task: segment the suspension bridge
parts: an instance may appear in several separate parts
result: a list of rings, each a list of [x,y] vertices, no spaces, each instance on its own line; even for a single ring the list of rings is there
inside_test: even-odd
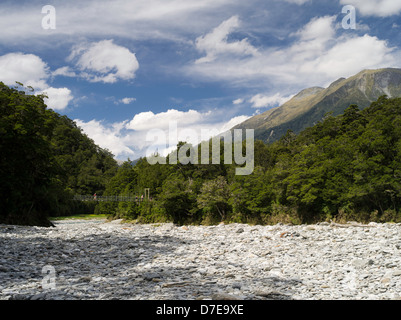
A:
[[[79,201],[89,201],[110,202],[135,202],[152,201],[152,198],[150,196],[150,190],[151,189],[148,188],[144,189],[144,193],[139,196],[140,195],[121,195],[103,196],[99,196],[95,194],[93,195],[76,195],[74,196],[74,200]]]

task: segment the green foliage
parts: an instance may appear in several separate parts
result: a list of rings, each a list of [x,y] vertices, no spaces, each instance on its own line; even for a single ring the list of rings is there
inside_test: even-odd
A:
[[[51,154],[51,148],[47,138],[51,133],[54,127],[50,111],[46,109],[42,97],[27,95],[23,92],[8,87],[0,82],[0,152],[1,156],[0,167],[0,192],[1,196],[0,213],[0,220],[7,222],[14,223],[20,220],[24,223],[46,223],[46,216],[41,210],[45,204],[49,191],[49,187],[56,178],[57,172],[54,165],[55,161]]]
[[[279,141],[266,145],[259,141],[255,141],[255,170],[250,176],[235,176],[236,165],[223,165],[223,145],[221,141],[221,164],[156,165],[152,166],[143,158],[135,165],[120,170],[107,186],[106,191],[114,185],[115,194],[123,194],[127,184],[132,183],[141,188],[150,187],[153,196],[156,201],[144,211],[140,210],[133,215],[140,220],[155,222],[169,220],[178,224],[189,223],[215,224],[221,221],[245,223],[312,223],[320,221],[335,220],[340,221],[350,219],[363,222],[374,221],[401,221],[401,99],[388,99],[383,97],[362,111],[355,105],[351,105],[342,115],[335,117],[328,113],[321,122],[297,135],[290,130]],[[123,212],[122,206],[112,209],[116,212]],[[210,148],[209,161],[212,157]]]
[[[196,213],[194,209],[196,201],[196,195],[193,189],[193,182],[190,180],[184,180],[176,177],[172,177],[165,181],[163,185],[162,192],[159,198],[161,205],[164,209],[167,215],[174,223],[179,224],[183,224],[189,221],[192,216]]]
[[[223,222],[226,218],[227,214],[231,209],[229,203],[230,196],[231,196],[229,187],[225,178],[220,176],[215,179],[210,181],[205,181],[202,186],[200,193],[197,198],[198,207],[202,209],[206,215],[213,219],[217,213]]]
[[[401,112],[401,99],[395,99],[389,100],[383,97],[362,112],[358,110],[357,106],[352,105],[345,111],[344,115],[334,118],[330,117],[317,125],[301,133],[293,143],[292,148],[295,152],[291,159],[291,165],[286,168],[285,177],[280,184],[280,188],[285,191],[286,198],[283,203],[296,208],[303,221],[314,221],[321,220],[325,217],[336,218],[340,213],[351,212],[358,217],[357,213],[361,212],[361,220],[370,220],[362,213],[378,211],[381,217],[387,209],[400,210],[400,195],[399,191],[400,177],[394,173],[399,170],[399,162],[394,160],[399,156],[401,149],[396,146],[400,140],[399,124]]]
[[[94,210],[94,205],[72,201],[74,194],[96,193],[101,194],[109,180],[115,173],[117,165],[111,154],[95,145],[93,141],[83,134],[73,121],[48,109],[43,100],[44,96],[40,95],[34,96],[30,87],[27,94],[24,88],[11,88],[0,82],[0,195],[0,223],[25,224],[49,226],[48,216],[57,216],[81,213],[89,213]]]
[[[65,187],[69,189],[75,193],[84,195],[97,193],[98,195],[102,195],[108,182],[115,174],[117,169],[117,165],[112,154],[108,151],[100,148],[82,132],[73,121],[66,117],[53,113],[53,120],[55,124],[55,128],[52,134],[50,142],[54,157],[61,170],[59,177]]]
[[[246,176],[235,176],[236,164],[224,165],[224,142],[220,140],[220,164],[150,164],[143,158],[134,163],[129,160],[119,167],[109,151],[101,149],[81,131],[73,121],[47,108],[41,95],[36,96],[18,88],[9,88],[0,82],[0,223],[50,225],[46,217],[96,213],[147,223],[172,221],[177,224],[195,223],[212,224],[221,222],[260,223],[305,223],[332,220],[340,221],[349,219],[362,221],[401,222],[401,99],[380,98],[366,109],[360,110],[357,105],[350,105],[343,114],[335,117],[328,113],[320,122],[297,135],[290,130],[274,143],[268,145],[255,140],[255,168],[253,174]],[[77,194],[138,197],[139,201],[149,187],[151,199],[135,202],[73,202],[73,196]],[[212,163],[212,139],[209,143],[209,163]],[[197,156],[205,156],[198,145]],[[167,157],[168,163],[172,162],[173,153]],[[179,142],[178,149],[186,144]]]

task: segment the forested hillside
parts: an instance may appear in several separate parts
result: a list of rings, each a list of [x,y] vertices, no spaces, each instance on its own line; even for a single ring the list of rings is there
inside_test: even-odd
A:
[[[145,158],[135,162],[128,161],[119,167],[111,154],[95,145],[72,120],[53,111],[44,104],[43,96],[34,95],[23,87],[11,88],[0,82],[0,223],[44,225],[50,225],[47,216],[55,216],[94,212],[144,222],[158,222],[173,221],[178,224],[191,223],[212,224],[222,222],[258,223],[265,224],[281,222],[310,223],[327,220],[386,221],[401,222],[401,100],[382,97],[368,108],[361,110],[353,104],[340,116],[327,115],[321,122],[297,135],[290,131],[278,141],[268,145],[260,141],[255,141],[255,171],[249,176],[235,175],[236,165],[224,165],[222,158],[219,165],[149,164]],[[133,202],[80,202],[71,200],[75,194],[122,195],[142,195],[145,188],[150,188],[151,201]],[[221,155],[223,157],[223,141]]]
[[[102,194],[108,181],[117,172],[117,163],[109,152],[100,148],[80,130],[74,122],[65,116],[62,116],[47,108],[41,95],[36,96],[29,90],[22,87],[11,88],[0,82],[0,223],[45,225],[49,225],[48,216],[66,215],[87,212],[85,205],[72,200],[74,194]]]
[[[127,161],[107,185],[105,195],[125,195],[151,187],[152,201],[137,205],[133,203],[99,203],[97,211],[118,217],[148,222],[172,220],[177,223],[217,223],[221,221],[264,224],[281,222],[308,223],[329,220],[355,220],[363,222],[372,221],[401,221],[401,99],[389,99],[382,97],[361,112],[356,105],[352,105],[340,116],[327,115],[324,120],[297,135],[290,131],[278,141],[269,145],[255,141],[255,172],[248,176],[235,176],[235,165],[150,165],[143,158],[134,166]]]

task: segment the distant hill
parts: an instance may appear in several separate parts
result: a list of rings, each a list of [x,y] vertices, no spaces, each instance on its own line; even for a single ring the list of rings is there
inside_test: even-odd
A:
[[[331,84],[328,88],[314,87],[303,90],[290,100],[281,106],[267,111],[264,113],[253,117],[233,128],[234,129],[254,129],[256,139],[266,142],[273,142],[279,139],[289,130],[298,133],[322,120],[326,114],[331,112],[335,116],[340,115],[352,104],[357,104],[360,109],[364,109],[381,96],[386,95],[390,98],[401,97],[401,69],[387,68],[388,69],[369,70],[365,70],[347,79],[341,78]]]

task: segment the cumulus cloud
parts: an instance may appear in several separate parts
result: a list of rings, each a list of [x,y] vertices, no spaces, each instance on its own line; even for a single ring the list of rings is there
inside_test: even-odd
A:
[[[37,90],[37,94],[47,93],[48,98],[45,99],[45,103],[51,108],[55,110],[64,110],[73,98],[71,90],[67,88],[56,88],[52,87],[47,83],[52,74],[47,64],[39,57],[33,54],[15,53],[10,53],[0,57],[0,80],[6,84],[11,86],[15,84],[16,81],[23,83],[26,87],[30,86],[36,90]]]
[[[340,42],[325,52],[326,53],[312,61],[308,61],[302,66],[301,70],[306,73],[316,72],[330,76],[339,77],[343,75],[349,75],[358,73],[362,68],[367,69],[394,65],[396,62],[395,56],[392,55],[394,49],[388,47],[387,42],[368,35],[365,35],[361,37],[343,38],[343,42]],[[359,48],[356,50],[353,48]]]
[[[193,124],[198,123],[204,122],[207,117],[211,115],[211,112],[205,113],[201,113],[195,110],[190,110],[186,112],[181,111],[173,109],[168,110],[168,111],[155,114],[152,111],[139,113],[127,124],[127,128],[132,130],[141,131],[146,130],[150,130],[155,128],[164,130],[168,128],[170,123],[174,121],[183,125],[188,126]]]
[[[26,86],[31,86],[36,89],[42,89],[49,87],[46,82],[49,76],[49,68],[45,62],[39,57],[33,54],[15,53],[10,53],[0,57],[0,81],[4,82],[7,85],[14,85],[16,81],[23,83]]]
[[[123,160],[129,157],[137,158],[146,156],[147,152],[150,147],[155,147],[155,140],[152,140],[152,133],[163,133],[167,141],[162,141],[157,147],[158,152],[163,155],[166,155],[174,149],[179,141],[185,141],[194,145],[226,131],[250,118],[247,116],[239,116],[223,121],[216,121],[214,113],[208,112],[203,113],[195,110],[182,111],[171,109],[165,112],[156,113],[150,112],[143,112],[135,115],[131,121],[128,120],[112,124],[108,124],[103,121],[94,120],[87,122],[80,120],[75,120],[88,136],[94,140],[100,147],[109,149],[116,157]]]
[[[65,109],[73,98],[73,96],[70,89],[66,88],[56,88],[50,87],[41,92],[38,93],[41,94],[45,94],[49,97],[44,99],[44,100],[48,107],[54,110],[60,111]]]
[[[77,45],[73,49],[71,54],[67,60],[75,62],[76,66],[81,72],[80,76],[81,76],[92,82],[114,83],[120,80],[130,80],[135,78],[136,71],[139,69],[139,64],[135,54],[128,49],[124,47],[114,44],[112,40],[105,40],[94,43]]]
[[[136,98],[133,98],[128,97],[124,98],[118,101],[121,103],[126,104],[126,105],[131,104],[131,103],[136,101]]]
[[[135,152],[124,142],[124,138],[121,134],[122,126],[123,128],[124,123],[118,123],[109,125],[101,121],[94,120],[87,122],[77,119],[74,120],[77,124],[95,143],[101,147],[110,151],[116,156],[134,156]]]
[[[182,111],[171,109],[166,112],[157,113],[149,112],[141,113],[135,116],[132,121],[128,122],[126,126],[127,129],[136,130],[132,134],[142,136],[155,130],[164,132],[169,141],[169,145],[160,145],[158,152],[164,155],[173,150],[179,141],[184,141],[196,145],[202,141],[207,140],[232,128],[250,118],[247,116],[238,116],[225,121],[216,121],[216,116],[211,112],[202,113],[194,110]],[[144,143],[147,139],[142,138],[139,144],[143,148],[148,147],[150,142]]]
[[[344,5],[352,5],[356,7],[362,15],[367,16],[371,16],[386,17],[395,15],[399,15],[401,12],[401,2],[398,0],[340,0],[340,3]]]

